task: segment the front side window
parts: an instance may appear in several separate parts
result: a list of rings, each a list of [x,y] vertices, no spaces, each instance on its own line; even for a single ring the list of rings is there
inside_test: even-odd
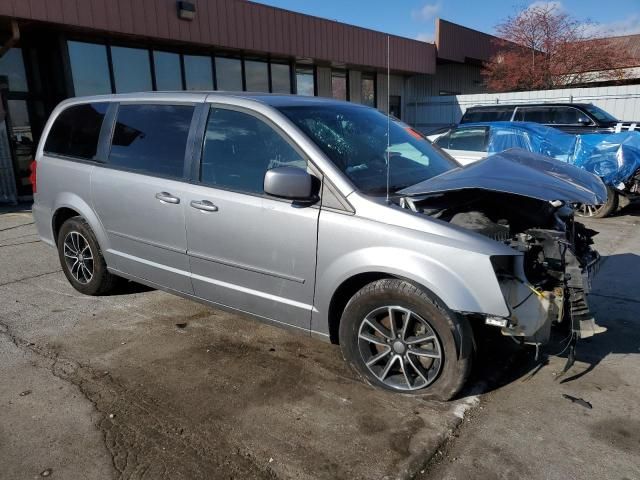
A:
[[[146,50],[123,47],[111,47],[111,53],[116,93],[123,93],[147,91],[152,90],[152,86],[149,56],[149,52]]]
[[[354,105],[326,105],[324,106],[306,106],[280,107],[280,111],[302,130],[355,185],[363,193],[373,195],[384,195],[386,191],[387,158],[389,158],[389,177],[390,189],[392,193],[430,178],[459,166],[454,160],[439,152],[422,136],[404,124],[394,121],[389,122],[389,142],[387,135],[388,117],[377,110]]]
[[[616,118],[607,112],[596,106],[592,104],[583,105],[583,108],[596,118],[599,122],[619,122]]]
[[[585,120],[589,121],[587,115],[572,107],[556,107],[553,109],[552,122],[553,124],[564,125],[580,125]]]
[[[104,117],[108,107],[108,103],[93,103],[73,106],[66,109],[57,117],[52,126],[44,146],[45,153],[54,154],[89,160],[95,159],[97,153],[99,137]]]
[[[108,163],[115,166],[145,174],[174,178],[182,178],[184,173],[184,161],[188,135],[194,107],[184,105],[125,104],[119,106]]]
[[[74,91],[75,95],[78,96],[112,93],[111,88],[109,68],[107,57],[107,47],[103,45],[71,41],[68,41],[68,48]]]
[[[204,184],[245,193],[262,194],[265,172],[270,169],[281,166],[293,166],[305,169],[307,165],[306,161],[283,137],[270,126],[255,116],[238,111],[212,108],[209,115],[202,157],[200,179]]]

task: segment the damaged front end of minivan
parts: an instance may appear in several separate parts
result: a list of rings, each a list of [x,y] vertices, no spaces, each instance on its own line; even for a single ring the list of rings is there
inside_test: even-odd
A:
[[[574,220],[573,204],[596,204],[606,197],[605,187],[597,177],[559,164],[541,156],[513,150],[505,152],[464,168],[453,170],[401,191],[400,206],[482,235],[509,246],[521,254],[491,257],[491,261],[509,312],[507,317],[484,315],[484,323],[501,328],[502,333],[524,343],[540,346],[548,341],[552,324],[568,325],[572,331],[571,346],[579,338],[591,336],[599,330],[588,307],[587,297],[600,255],[592,248],[592,237],[597,233]]]

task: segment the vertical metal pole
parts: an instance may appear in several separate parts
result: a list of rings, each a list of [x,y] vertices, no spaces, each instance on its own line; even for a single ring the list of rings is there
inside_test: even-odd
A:
[[[386,202],[389,203],[390,189],[389,181],[390,177],[390,38],[387,34],[387,150],[386,154],[387,158],[386,187]]]

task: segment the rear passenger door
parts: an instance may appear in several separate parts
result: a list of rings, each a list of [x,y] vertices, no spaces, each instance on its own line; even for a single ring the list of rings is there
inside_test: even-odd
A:
[[[266,119],[246,110],[212,105],[204,130],[203,150],[199,167],[194,174],[195,185],[191,186],[185,202],[189,256],[195,294],[203,299],[282,323],[309,330],[314,291],[318,214],[318,206],[267,197],[262,189],[266,170],[279,166],[292,166],[304,169],[311,169],[302,152],[288,140],[278,128]]]
[[[112,139],[106,165],[94,169],[91,178],[92,197],[95,209],[109,237],[110,252],[115,259],[115,265],[109,266],[121,272],[181,292],[192,293],[188,260],[184,214],[185,202],[186,157],[190,129],[195,109],[194,104],[144,103],[122,103],[117,105],[112,130]]]

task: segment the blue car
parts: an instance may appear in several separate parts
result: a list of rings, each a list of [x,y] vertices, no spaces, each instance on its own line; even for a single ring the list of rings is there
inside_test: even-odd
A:
[[[582,205],[578,211],[581,216],[605,217],[614,213],[617,209],[640,197],[640,131],[629,131],[614,133],[569,134],[553,128],[530,122],[487,122],[463,124],[429,136],[428,138],[464,165],[512,148],[519,148],[551,157],[559,161],[571,164],[586,170],[600,177],[607,186],[608,192],[607,202],[602,205]]]

